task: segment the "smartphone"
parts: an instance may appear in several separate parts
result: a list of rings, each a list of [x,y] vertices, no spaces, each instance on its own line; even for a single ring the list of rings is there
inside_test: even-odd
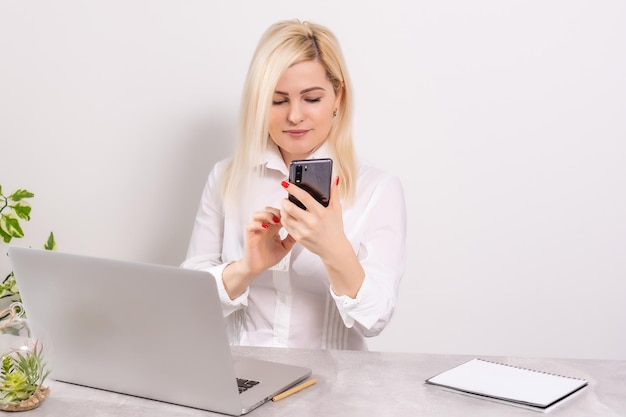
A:
[[[325,207],[329,205],[333,161],[329,158],[322,158],[320,159],[296,160],[291,162],[290,167],[289,182],[295,184],[306,191]],[[306,211],[306,208],[299,200],[290,194],[288,199]]]

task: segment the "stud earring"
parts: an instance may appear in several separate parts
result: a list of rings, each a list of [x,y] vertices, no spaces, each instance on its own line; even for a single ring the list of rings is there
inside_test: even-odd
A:
[[[333,112],[333,118],[337,116],[337,110],[336,108]]]

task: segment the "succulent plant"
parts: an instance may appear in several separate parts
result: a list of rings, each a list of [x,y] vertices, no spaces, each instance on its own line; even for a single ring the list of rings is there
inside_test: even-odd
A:
[[[0,371],[0,404],[4,405],[16,403],[29,399],[34,394],[37,389],[41,387],[50,372],[47,368],[47,363],[44,359],[43,352],[43,346],[36,340],[31,347],[26,344],[23,348],[11,350],[2,357]]]

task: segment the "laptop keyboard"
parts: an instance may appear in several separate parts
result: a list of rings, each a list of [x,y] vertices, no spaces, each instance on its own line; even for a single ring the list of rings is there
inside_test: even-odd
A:
[[[259,384],[259,381],[249,380],[241,378],[237,378],[237,382],[240,394],[245,391]]]

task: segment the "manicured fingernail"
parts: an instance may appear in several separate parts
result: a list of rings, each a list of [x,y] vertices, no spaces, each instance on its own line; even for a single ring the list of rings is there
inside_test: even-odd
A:
[[[275,216],[274,216],[272,220],[276,223],[279,223],[280,221],[280,219]]]
[[[282,181],[281,184],[284,188],[288,188],[289,187],[289,183],[286,181]]]
[[[339,183],[339,178],[340,180],[339,175],[336,179],[336,185],[340,184]]]
[[[263,223],[262,226],[265,230],[266,229],[269,227],[267,224]]]

